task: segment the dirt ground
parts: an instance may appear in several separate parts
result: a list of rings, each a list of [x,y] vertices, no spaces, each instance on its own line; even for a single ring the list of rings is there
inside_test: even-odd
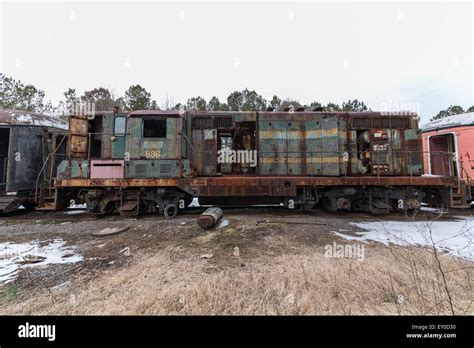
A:
[[[196,220],[199,210],[187,212],[170,221],[160,216],[146,216],[135,218],[110,217],[98,218],[87,214],[67,215],[62,212],[44,213],[34,212],[0,218],[0,243],[63,240],[83,256],[83,261],[71,264],[55,264],[21,269],[16,279],[0,285],[0,314],[263,314],[474,314],[473,268],[474,262],[446,255],[436,255],[428,248],[385,245],[370,241],[364,244],[364,261],[349,257],[327,257],[325,252],[328,245],[345,245],[352,242],[333,233],[339,231],[352,236],[359,231],[351,222],[387,219],[406,223],[410,218],[402,215],[376,216],[361,213],[331,214],[321,211],[290,211],[276,208],[245,208],[224,210],[226,226],[205,231],[197,227]],[[89,233],[118,224],[130,224],[129,231],[114,235],[97,237]],[[430,219],[428,215],[420,214],[415,219]],[[448,215],[441,219],[453,218]]]

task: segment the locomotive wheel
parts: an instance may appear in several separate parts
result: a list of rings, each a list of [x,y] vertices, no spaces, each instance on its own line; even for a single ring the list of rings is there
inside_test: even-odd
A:
[[[176,216],[178,212],[178,208],[176,205],[172,204],[168,204],[164,209],[164,215],[166,219],[172,219]]]

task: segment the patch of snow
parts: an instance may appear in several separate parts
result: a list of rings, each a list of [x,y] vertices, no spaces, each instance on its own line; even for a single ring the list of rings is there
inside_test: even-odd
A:
[[[42,120],[36,119],[32,122],[37,126],[43,126],[52,127],[65,130],[68,130],[68,125],[65,123],[59,121],[47,120]]]
[[[31,115],[27,114],[19,114],[15,116],[14,116],[16,121],[19,123],[24,123],[31,124],[33,123],[33,119]]]
[[[343,238],[347,240],[354,240],[362,242],[367,243],[362,236],[354,236],[340,233],[335,231],[330,231],[333,233],[338,236]]]
[[[50,264],[63,264],[76,263],[82,261],[83,257],[75,252],[75,247],[71,246],[65,246],[65,241],[60,238],[48,243],[38,241],[34,241],[27,243],[0,243],[0,283],[7,283],[15,279],[22,268],[26,268],[42,266]],[[36,263],[22,263],[32,255],[41,258],[41,261]]]
[[[200,207],[200,205],[197,197],[193,198],[193,199],[191,203],[188,207]]]
[[[445,214],[448,212],[442,209],[430,207],[424,206],[423,206],[419,209],[422,211],[438,214]]]
[[[337,235],[350,240],[357,240],[361,241],[370,240],[382,243],[386,245],[391,243],[404,246],[413,245],[432,247],[432,243],[429,231],[431,228],[432,237],[433,241],[438,249],[454,255],[474,260],[474,219],[471,217],[458,217],[453,221],[376,221],[355,223],[351,221],[351,225],[367,230],[367,232],[362,232],[360,237],[350,236],[335,232]]]
[[[82,214],[86,212],[85,210],[70,210],[72,211],[68,211],[64,212],[64,214],[69,215],[73,215]]]
[[[228,226],[230,222],[229,220],[223,219],[223,221],[222,219],[217,227],[218,228],[222,228]]]
[[[55,128],[66,130],[68,129],[68,123],[65,121],[58,118],[50,117],[43,115],[20,114],[19,114],[14,113],[10,114],[17,124],[28,124],[36,126],[54,127]]]

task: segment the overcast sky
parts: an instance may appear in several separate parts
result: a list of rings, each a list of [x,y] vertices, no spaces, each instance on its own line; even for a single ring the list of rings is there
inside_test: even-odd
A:
[[[258,3],[242,2],[108,2],[99,3],[83,2],[1,2],[1,72],[44,90],[48,99],[56,103],[68,87],[75,88],[79,93],[100,86],[107,87],[120,96],[130,85],[139,83],[148,90],[160,105],[168,97],[184,103],[188,98],[199,95],[208,99],[216,94],[223,101],[230,92],[245,88],[254,89],[268,99],[275,94],[283,98],[292,98],[304,103],[314,101],[339,103],[350,98],[359,98],[374,110],[385,109],[410,109],[420,112],[423,121],[452,104],[458,104],[466,108],[474,103],[473,50],[473,2],[426,2],[420,3],[398,2],[262,2]]]

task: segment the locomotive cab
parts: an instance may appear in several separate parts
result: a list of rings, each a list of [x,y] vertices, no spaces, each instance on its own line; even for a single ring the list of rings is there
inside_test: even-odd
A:
[[[187,154],[186,149],[181,138],[183,133],[183,124],[184,120],[179,111],[138,111],[130,113],[128,120],[128,132],[129,132],[126,152],[129,158],[125,166],[125,178],[166,178],[186,176],[190,174],[189,166],[189,162],[186,158]]]
[[[184,133],[184,116],[178,111],[161,111],[149,110],[121,113],[116,111],[99,113],[92,117],[82,116],[74,116],[70,118],[71,138],[69,152],[70,157],[68,161],[63,162],[58,174],[58,178],[73,185],[77,182],[81,186],[93,186],[97,189],[79,189],[81,199],[87,203],[89,211],[98,214],[102,214],[118,212],[122,215],[137,215],[141,212],[164,212],[168,205],[168,213],[172,215],[177,214],[177,206],[189,203],[192,197],[178,189],[181,179],[191,174]],[[110,187],[106,191],[101,188]]]

